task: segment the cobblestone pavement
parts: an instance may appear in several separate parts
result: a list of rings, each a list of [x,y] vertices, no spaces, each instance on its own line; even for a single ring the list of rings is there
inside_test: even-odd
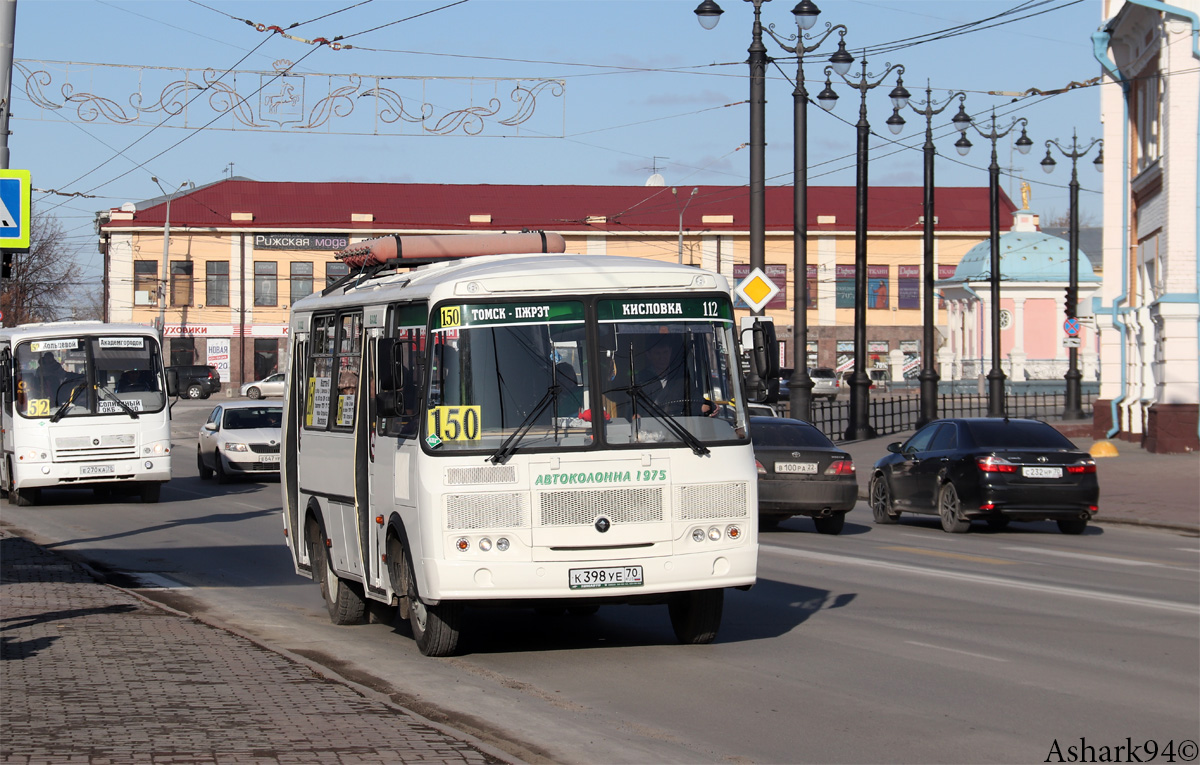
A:
[[[128,592],[96,582],[82,568],[25,540],[0,532],[0,763],[238,763],[498,763],[504,761],[391,704],[366,697],[346,684],[325,679],[313,670],[233,634],[144,602]]]

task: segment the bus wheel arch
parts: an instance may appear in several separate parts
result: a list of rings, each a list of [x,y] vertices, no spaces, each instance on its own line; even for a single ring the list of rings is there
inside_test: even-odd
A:
[[[398,616],[408,620],[414,641],[423,655],[434,657],[450,656],[457,653],[464,605],[458,601],[442,601],[434,605],[426,603],[421,597],[410,548],[402,522],[394,517],[389,526],[386,544],[388,569],[391,585],[398,603]]]
[[[366,601],[361,584],[337,576],[333,569],[330,550],[323,520],[318,508],[310,505],[306,518],[306,539],[313,579],[317,582],[332,623],[339,625],[361,624],[364,618]]]

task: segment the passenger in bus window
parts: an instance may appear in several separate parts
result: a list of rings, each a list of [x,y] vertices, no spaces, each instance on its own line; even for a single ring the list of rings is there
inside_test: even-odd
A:
[[[669,415],[676,416],[684,414],[686,394],[685,385],[679,371],[680,364],[675,360],[675,355],[668,341],[664,339],[656,339],[645,352],[649,367],[643,369],[639,383],[642,392]]]
[[[578,417],[583,406],[581,386],[578,384],[575,370],[569,363],[561,362],[555,366],[555,380],[561,388],[558,398],[557,417]]]

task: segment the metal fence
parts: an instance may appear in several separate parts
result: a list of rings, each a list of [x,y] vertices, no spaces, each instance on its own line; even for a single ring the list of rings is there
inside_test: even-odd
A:
[[[879,437],[914,430],[921,413],[919,394],[873,397],[868,404],[868,422]],[[1007,416],[1046,420],[1060,420],[1065,404],[1065,391],[1047,392],[1010,393],[1005,399]],[[814,401],[812,405],[812,423],[833,441],[845,441],[849,422],[849,400],[830,401]],[[988,404],[987,395],[969,394],[944,394],[938,396],[938,417],[987,417]],[[1086,419],[1091,419],[1097,393],[1085,391],[1081,397],[1081,407]],[[786,400],[775,405],[782,416],[788,416]]]

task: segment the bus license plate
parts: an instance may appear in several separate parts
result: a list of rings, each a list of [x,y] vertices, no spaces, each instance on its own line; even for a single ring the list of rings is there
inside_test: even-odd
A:
[[[633,566],[603,567],[575,569],[569,569],[569,588],[573,590],[618,587],[635,587],[643,585],[643,571],[641,565]]]
[[[79,467],[79,475],[91,475],[114,474],[115,470],[113,465],[87,465]]]
[[[280,463],[280,454],[266,454],[264,455],[259,455],[258,461],[261,463]]]

